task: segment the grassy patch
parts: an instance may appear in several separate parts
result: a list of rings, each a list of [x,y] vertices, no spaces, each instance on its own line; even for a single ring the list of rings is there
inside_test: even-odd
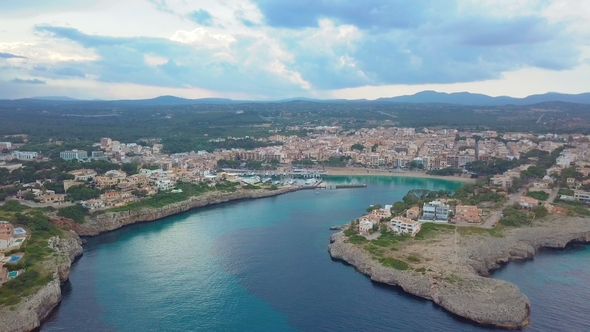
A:
[[[409,265],[405,262],[391,257],[386,257],[388,258],[383,258],[379,259],[379,262],[384,266],[393,268],[397,270],[403,270],[401,271],[407,270],[409,269]]]
[[[428,223],[423,223],[422,226],[421,231],[416,234],[415,238],[419,240],[427,238],[434,235],[438,233],[448,233],[454,231],[455,226],[448,225],[444,224]]]
[[[406,236],[400,235],[395,235],[391,233],[385,233],[380,236],[380,237],[376,239],[371,241],[372,244],[382,247],[389,247],[400,242],[405,241],[410,237]]]
[[[356,234],[351,236],[348,239],[350,243],[355,244],[361,244],[366,243],[369,241],[364,237]]]

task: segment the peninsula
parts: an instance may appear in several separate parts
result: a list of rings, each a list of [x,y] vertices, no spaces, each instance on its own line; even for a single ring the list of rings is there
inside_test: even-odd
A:
[[[353,266],[360,272],[367,275],[374,281],[401,287],[406,292],[432,301],[450,312],[483,325],[487,325],[513,329],[523,328],[529,324],[530,303],[527,297],[519,291],[518,287],[508,282],[490,278],[491,272],[512,260],[531,259],[541,248],[563,248],[570,243],[575,242],[585,243],[590,241],[590,220],[585,218],[558,218],[536,223],[532,227],[504,230],[502,236],[493,235],[468,229],[453,229],[444,227],[437,229],[423,239],[411,239],[386,247],[381,247],[377,244],[373,245],[369,242],[356,244],[341,231],[332,235],[328,249],[331,256],[335,259],[341,260]],[[379,251],[384,251],[383,257],[397,257],[404,260],[405,264],[389,264],[380,262]],[[374,254],[369,253],[369,248],[373,248]],[[396,251],[391,251],[394,245]]]

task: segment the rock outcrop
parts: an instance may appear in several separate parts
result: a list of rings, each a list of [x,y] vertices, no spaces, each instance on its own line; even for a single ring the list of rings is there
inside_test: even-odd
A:
[[[145,208],[138,210],[133,210],[118,212],[108,212],[87,217],[85,223],[76,225],[76,232],[81,236],[95,236],[101,233],[114,230],[129,225],[140,222],[153,221],[190,210],[195,208],[238,200],[260,198],[280,195],[289,192],[298,190],[298,188],[292,187],[270,191],[265,189],[257,190],[240,190],[228,193],[224,192],[214,192],[190,198],[184,201],[172,204],[159,208]]]
[[[427,269],[418,269],[398,270],[384,266],[359,245],[350,244],[342,231],[332,235],[328,249],[331,256],[335,259],[341,260],[353,266],[360,272],[369,276],[375,281],[400,287],[408,293],[431,300],[450,312],[483,325],[495,326],[510,329],[519,329],[529,325],[530,305],[529,299],[515,285],[505,281],[489,278],[491,272],[512,260],[531,259],[541,248],[564,248],[571,242],[590,243],[590,219],[578,218],[557,218],[529,227],[509,230],[502,236],[494,236],[478,233],[460,236],[459,241],[456,234],[443,234],[430,241],[413,241],[401,247],[395,254],[399,257],[419,252],[427,263]]]
[[[48,317],[61,300],[61,283],[68,281],[71,263],[78,257],[82,255],[81,241],[78,235],[73,232],[69,232],[65,237],[53,237],[49,239],[48,246],[52,247],[56,252],[55,260],[48,260],[46,268],[54,270],[53,280],[42,287],[32,295],[22,299],[20,303],[11,308],[2,308],[0,311],[0,331],[7,332],[13,332],[30,331],[38,328],[43,320]]]

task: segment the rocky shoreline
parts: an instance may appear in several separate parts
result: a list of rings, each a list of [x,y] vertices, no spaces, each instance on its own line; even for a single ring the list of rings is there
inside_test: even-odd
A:
[[[499,327],[509,329],[521,329],[528,325],[531,305],[528,299],[514,284],[489,277],[492,271],[513,260],[531,259],[542,248],[564,248],[570,243],[590,243],[590,218],[572,218],[558,217],[554,219],[538,222],[533,227],[505,230],[503,236],[492,236],[488,234],[476,233],[459,236],[459,241],[456,234],[440,234],[429,240],[413,240],[401,247],[395,255],[399,257],[406,255],[419,253],[423,263],[417,268],[402,271],[384,266],[359,245],[350,244],[342,231],[332,235],[328,249],[332,258],[343,261],[355,267],[359,271],[377,282],[401,287],[406,292],[432,301],[452,313],[482,325]]]
[[[32,331],[39,328],[44,320],[51,314],[61,301],[61,285],[68,280],[71,265],[83,252],[81,236],[94,236],[136,223],[153,221],[201,207],[233,201],[247,199],[254,199],[275,196],[299,190],[296,186],[271,191],[263,189],[259,190],[239,190],[231,193],[215,192],[196,197],[192,197],[187,200],[158,208],[146,208],[138,210],[115,212],[109,212],[88,217],[84,224],[78,224],[70,220],[61,218],[52,221],[59,226],[68,226],[71,230],[66,238],[54,237],[47,242],[58,254],[54,262],[48,262],[50,268],[55,270],[54,279],[34,294],[24,299],[13,309],[7,308],[0,309],[0,332],[13,332]]]
[[[146,222],[153,221],[201,207],[245,199],[254,199],[275,196],[299,190],[297,187],[288,187],[275,190],[257,189],[259,190],[239,190],[235,192],[223,193],[225,192],[214,192],[190,198],[184,201],[172,204],[159,208],[145,208],[138,210],[133,210],[117,212],[108,212],[87,217],[85,223],[81,224],[76,224],[70,223],[69,226],[81,236],[89,237],[98,235],[102,233],[118,229],[122,227],[140,222]]]
[[[81,246],[82,242],[78,235],[74,232],[70,231],[66,237],[54,237],[49,240],[49,245],[55,250],[57,254],[54,260],[47,263],[49,268],[54,270],[54,279],[33,294],[21,300],[21,302],[12,309],[4,307],[0,311],[0,331],[7,332],[31,331],[39,328],[41,324],[53,311],[61,301],[61,285],[68,280],[71,265],[76,259],[82,255],[83,250]]]

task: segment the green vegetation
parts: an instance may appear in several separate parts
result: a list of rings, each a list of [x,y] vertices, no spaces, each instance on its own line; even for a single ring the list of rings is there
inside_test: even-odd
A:
[[[537,206],[532,209],[535,216],[535,218],[543,218],[547,216],[548,214],[548,210],[543,206]]]
[[[549,198],[549,194],[545,192],[541,191],[531,191],[527,192],[526,196],[534,198],[541,201],[545,201]]]
[[[453,167],[448,167],[446,168],[427,171],[427,174],[439,176],[452,176],[456,174],[461,173],[461,170],[458,169]]]
[[[430,237],[437,233],[444,232],[448,233],[454,231],[455,227],[455,226],[443,224],[429,223],[423,223],[420,232],[417,233],[415,237],[416,240],[422,240]]]
[[[10,306],[18,304],[21,298],[32,294],[40,287],[46,284],[53,279],[53,271],[47,271],[43,263],[47,259],[51,258],[54,251],[47,246],[47,241],[50,237],[63,235],[61,230],[51,224],[41,210],[37,209],[31,209],[22,213],[18,211],[15,215],[18,224],[26,225],[32,232],[31,237],[25,242],[19,251],[25,253],[24,257],[16,264],[9,264],[5,266],[11,271],[23,269],[27,271],[17,277],[7,282],[0,287],[0,305],[5,305]]]
[[[561,190],[560,188],[558,193],[559,195],[574,196],[574,190],[562,188]]]
[[[84,185],[76,185],[68,188],[67,193],[67,197],[66,195],[67,200],[74,202],[75,201],[82,201],[99,198],[100,196],[100,190],[96,189],[90,188]]]
[[[508,160],[493,158],[486,162],[481,161],[477,161],[471,162],[466,164],[465,168],[469,171],[474,173],[480,176],[489,176],[503,173],[512,168],[518,165],[518,160]]]
[[[8,212],[21,212],[26,210],[30,208],[26,206],[21,204],[17,201],[15,200],[11,200],[6,202],[5,202],[3,206],[0,206],[0,210]]]
[[[75,205],[58,209],[58,211],[57,215],[62,217],[71,219],[80,224],[84,223],[86,215],[88,215],[88,209],[84,208],[82,205],[78,204]]]
[[[409,269],[409,265],[405,262],[401,260],[390,257],[385,257],[387,258],[380,258],[379,261],[383,266],[394,268],[394,269],[403,271]]]
[[[139,210],[143,208],[160,208],[165,206],[183,201],[195,196],[199,196],[216,190],[224,192],[236,192],[238,183],[226,181],[221,181],[211,188],[207,182],[202,182],[197,184],[178,182],[176,186],[177,188],[183,190],[180,193],[160,192],[148,198],[119,207],[106,210],[110,212],[116,212],[132,210]]]
[[[500,219],[499,224],[504,226],[511,227],[519,227],[524,226],[531,225],[533,216],[532,214],[518,209],[514,207],[508,207],[503,210],[503,217]]]
[[[371,206],[366,209],[366,212],[371,212],[371,211],[380,209],[383,207],[379,204],[376,204]]]
[[[362,152],[365,148],[364,145],[358,143],[351,145],[351,150],[355,150],[360,151]]]

